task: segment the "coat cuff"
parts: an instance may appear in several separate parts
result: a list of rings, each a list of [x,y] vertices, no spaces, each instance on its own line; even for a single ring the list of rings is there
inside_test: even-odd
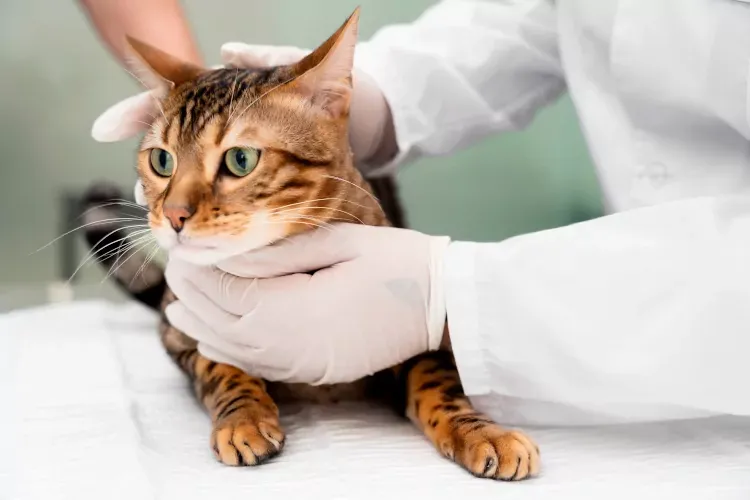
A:
[[[484,349],[485,343],[480,327],[477,291],[476,260],[477,243],[455,242],[450,244],[445,253],[443,275],[448,326],[452,348],[461,380],[465,393],[469,396],[485,395],[490,392],[488,367]]]

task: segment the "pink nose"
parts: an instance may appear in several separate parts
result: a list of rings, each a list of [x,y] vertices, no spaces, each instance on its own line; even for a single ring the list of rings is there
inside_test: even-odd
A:
[[[177,204],[179,205],[170,204],[166,204],[163,209],[164,216],[169,220],[172,227],[178,233],[183,229],[185,222],[195,213],[195,209],[193,206]]]

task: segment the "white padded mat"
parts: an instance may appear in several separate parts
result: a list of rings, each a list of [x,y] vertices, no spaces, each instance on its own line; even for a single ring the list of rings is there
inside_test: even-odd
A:
[[[248,498],[259,495],[303,495],[297,498],[363,499],[446,498],[559,499],[750,499],[750,419],[724,418],[610,427],[529,429],[542,448],[543,475],[536,479],[514,484],[475,479],[440,456],[411,425],[393,416],[388,410],[363,406],[282,408],[288,439],[283,455],[259,468],[229,468],[216,463],[208,447],[209,421],[191,395],[183,377],[163,353],[155,331],[155,315],[135,304],[117,305],[100,302],[79,302],[16,312],[0,317],[0,487],[1,500],[74,499],[171,499]]]

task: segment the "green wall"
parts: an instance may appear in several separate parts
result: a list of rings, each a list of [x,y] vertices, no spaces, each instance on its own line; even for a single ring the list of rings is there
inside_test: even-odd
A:
[[[88,136],[92,120],[107,106],[139,89],[99,44],[74,2],[50,2],[46,0],[4,0],[0,5],[0,138],[0,231],[0,283],[41,282],[57,278],[57,247],[32,255],[33,251],[59,234],[59,199],[64,191],[82,189],[94,178],[111,178],[131,190],[134,140],[119,144],[96,144]],[[412,226],[421,230],[475,240],[494,240],[525,232],[562,225],[598,215],[600,210],[595,178],[571,103],[566,97],[540,114],[528,130],[493,138],[450,157],[425,160],[406,168],[399,179]],[[192,0],[184,2],[201,46],[210,63],[218,63],[218,49],[224,41],[288,44],[312,47],[327,37],[358,4],[362,6],[361,35],[365,39],[384,23],[413,20],[431,2],[424,0],[327,0],[323,3],[306,0],[215,0]]]

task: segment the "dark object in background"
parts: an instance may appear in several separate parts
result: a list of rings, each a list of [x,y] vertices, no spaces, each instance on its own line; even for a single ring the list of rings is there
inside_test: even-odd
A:
[[[407,228],[407,223],[402,203],[399,196],[398,184],[392,176],[378,178],[368,178],[367,180],[381,204],[384,210],[386,216],[394,226],[402,228]]]

